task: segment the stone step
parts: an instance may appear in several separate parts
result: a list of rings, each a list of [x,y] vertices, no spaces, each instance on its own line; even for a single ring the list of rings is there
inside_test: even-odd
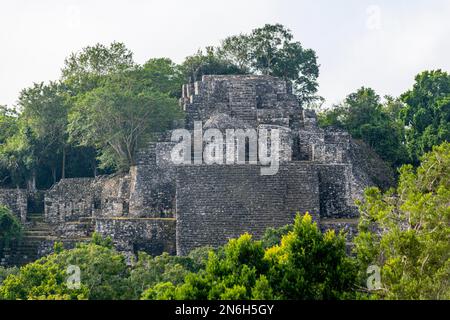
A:
[[[32,222],[31,225],[35,227],[42,227],[51,228],[53,227],[49,224],[45,222]]]
[[[53,230],[53,228],[45,227],[26,227],[28,228],[24,228],[24,233],[29,232],[39,232],[39,231],[51,233]]]
[[[31,231],[29,232],[38,231],[52,232],[53,228],[45,227],[33,227],[29,228],[25,228],[24,232],[25,231],[26,232]]]
[[[50,232],[54,229],[53,228],[42,226],[39,227],[29,227],[24,229],[24,232],[43,231]]]
[[[53,227],[49,224],[45,222],[34,222],[30,225],[32,225],[36,227],[44,227],[51,228]]]
[[[37,231],[33,230],[34,231],[26,231],[24,234],[25,237],[43,236],[47,236],[51,234],[51,232],[45,230],[41,230]]]
[[[27,218],[44,218],[44,213],[31,213],[33,214],[28,213],[27,216]]]

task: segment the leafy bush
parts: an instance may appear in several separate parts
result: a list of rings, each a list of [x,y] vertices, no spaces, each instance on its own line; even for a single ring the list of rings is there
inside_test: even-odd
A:
[[[383,194],[376,187],[366,190],[364,201],[359,203],[361,214],[359,233],[355,240],[356,252],[362,268],[361,272],[364,279],[367,266],[376,265],[380,267],[381,279],[381,287],[374,291],[375,297],[389,299],[450,299],[450,287],[449,283],[450,267],[450,209],[449,205],[450,193],[450,143],[446,142],[440,146],[434,147],[433,151],[423,156],[421,165],[416,171],[411,165],[401,167],[398,187]]]
[[[4,248],[10,246],[11,242],[19,240],[22,236],[22,228],[20,223],[17,217],[6,207],[0,205],[0,250]]]
[[[10,267],[12,268],[2,267],[0,265],[0,286],[4,280],[5,279],[11,274],[17,274],[19,270],[17,267]]]
[[[92,243],[87,244],[79,244],[76,248],[69,250],[63,250],[60,245],[55,246],[55,252],[34,262],[21,267],[18,273],[9,275],[4,281],[0,289],[0,298],[7,299],[80,299],[125,299],[131,297],[130,289],[127,285],[128,270],[124,255],[117,253],[114,249]],[[73,289],[68,286],[69,266],[77,266],[80,270],[80,287]]]
[[[290,224],[279,228],[267,228],[262,238],[262,241],[264,248],[269,248],[279,244],[283,236],[286,235],[293,230],[293,226],[294,225]]]
[[[214,252],[210,252],[205,268],[196,273],[187,274],[182,284],[177,285],[172,282],[159,283],[144,292],[142,299],[328,299],[355,298],[354,287],[356,280],[356,265],[354,260],[346,256],[344,236],[340,235],[336,236],[332,230],[322,235],[315,222],[313,223],[310,214],[304,216],[297,215],[292,230],[282,236],[281,243],[265,249],[262,242],[253,240],[251,235],[245,234],[237,239],[232,239],[222,248]],[[286,226],[281,232],[286,232]]]
[[[82,283],[80,289],[69,289],[66,283],[67,274],[65,269],[60,265],[54,261],[55,256],[54,255],[37,260],[34,262],[21,267],[17,274],[11,274],[4,280],[0,289],[0,299],[11,300],[59,300],[88,299],[88,287]]]

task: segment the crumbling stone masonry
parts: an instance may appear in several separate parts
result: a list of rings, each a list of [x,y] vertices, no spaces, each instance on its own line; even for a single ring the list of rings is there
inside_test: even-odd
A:
[[[136,184],[135,174],[132,172],[137,168],[133,168],[130,175],[120,175],[92,178],[70,179],[64,179],[47,192],[45,199],[45,221],[53,226],[53,234],[63,241],[79,238],[85,240],[89,238],[94,231],[105,237],[110,236],[118,250],[135,253],[140,250],[156,255],[164,252],[175,253],[175,219],[156,216],[150,207],[149,212],[138,211],[130,205],[131,191]]]
[[[7,207],[23,222],[26,220],[27,208],[27,194],[26,190],[20,189],[0,189],[0,204],[1,204]]]
[[[118,250],[128,252],[135,254],[139,251],[144,251],[149,253],[158,254],[163,252],[167,252],[174,255],[176,251],[175,244],[175,222],[175,218],[101,218],[96,220],[95,230],[99,233],[106,236],[110,236],[115,244]]]
[[[164,252],[183,255],[198,246],[224,244],[229,239],[247,232],[259,238],[268,227],[276,227],[291,223],[296,213],[310,213],[322,229],[347,230],[349,242],[355,233],[358,213],[353,201],[362,197],[363,189],[369,185],[389,186],[393,180],[392,171],[362,142],[352,140],[348,133],[340,130],[318,128],[315,111],[303,109],[286,81],[268,76],[206,76],[200,81],[183,86],[180,104],[185,113],[184,128],[193,130],[195,120],[201,122],[204,129],[279,129],[281,136],[281,160],[278,174],[266,176],[260,174],[261,164],[195,164],[173,165],[170,154],[175,143],[170,140],[171,132],[167,132],[138,152],[136,165],[126,174],[89,178],[63,179],[45,193],[45,215],[26,217],[26,195],[20,190],[1,190],[0,202],[9,206],[24,222],[36,243],[37,256],[50,252],[53,241],[62,241],[70,247],[77,241],[87,241],[95,231],[105,236],[110,236],[118,250],[131,254],[141,250],[155,255]],[[14,263],[23,263],[26,259],[16,259]]]
[[[175,179],[175,168],[171,162],[170,153],[174,143],[170,142],[160,142],[158,143],[150,143],[148,148],[140,151],[137,156],[137,165],[131,168],[130,172],[131,176],[130,203],[130,215],[137,217],[149,217],[153,218],[162,217],[173,217],[175,210],[175,194],[176,190]]]

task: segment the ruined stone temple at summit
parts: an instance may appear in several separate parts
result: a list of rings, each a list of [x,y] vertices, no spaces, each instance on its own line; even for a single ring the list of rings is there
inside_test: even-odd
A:
[[[41,219],[36,213],[31,216],[26,214],[27,200],[26,192],[18,190],[0,190],[0,201],[10,206],[22,219],[29,233],[40,232],[34,239],[35,248],[28,246],[27,257],[18,248],[19,253],[9,252],[14,261],[25,261],[35,250],[37,257],[49,251],[54,241],[61,241],[70,247],[73,243],[88,240],[94,231],[111,237],[117,249],[129,253],[144,251],[155,255],[164,252],[183,255],[195,248],[207,245],[218,246],[246,232],[260,238],[267,227],[278,227],[292,223],[296,213],[309,212],[322,228],[347,229],[351,238],[359,214],[353,200],[361,197],[365,187],[382,183],[390,174],[387,168],[366,145],[360,142],[352,140],[348,133],[335,129],[323,129],[318,126],[315,112],[302,108],[287,81],[268,76],[212,76],[203,76],[201,81],[183,86],[180,104],[185,114],[184,128],[192,130],[195,121],[201,121],[204,130],[214,128],[221,130],[232,129],[278,129],[282,138],[279,172],[273,175],[260,175],[261,164],[191,164],[175,165],[171,160],[171,151],[176,143],[170,141],[171,133],[166,133],[156,142],[152,142],[138,152],[136,165],[126,174],[88,178],[63,179],[44,193],[44,209]],[[11,196],[11,192],[20,192],[20,196]]]

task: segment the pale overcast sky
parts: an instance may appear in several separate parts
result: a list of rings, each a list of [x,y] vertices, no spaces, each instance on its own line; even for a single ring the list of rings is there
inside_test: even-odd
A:
[[[99,42],[106,44],[115,40],[125,43],[134,53],[136,62],[141,63],[152,57],[169,57],[178,62],[198,49],[208,45],[216,45],[226,36],[249,31],[266,23],[280,23],[291,29],[294,35],[305,47],[314,49],[318,56],[320,65],[319,92],[326,100],[328,105],[343,99],[347,95],[362,85],[372,87],[381,95],[398,95],[412,86],[414,76],[422,70],[439,68],[450,72],[450,0],[392,0],[380,1],[352,0],[278,1],[256,0],[252,1],[240,0],[215,1],[211,0],[145,0],[83,0],[1,0],[0,8],[0,104],[14,105],[20,90],[36,82],[58,79],[64,59],[69,53]]]

